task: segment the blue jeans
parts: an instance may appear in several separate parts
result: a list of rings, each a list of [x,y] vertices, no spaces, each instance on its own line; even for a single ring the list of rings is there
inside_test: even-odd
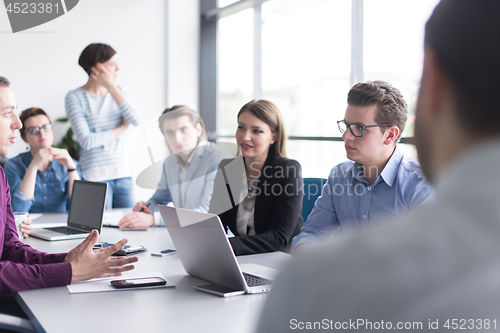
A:
[[[108,185],[106,198],[106,202],[105,209],[118,208],[124,208],[133,207],[135,204],[133,193],[133,182],[131,177],[124,178],[116,179],[105,181]]]

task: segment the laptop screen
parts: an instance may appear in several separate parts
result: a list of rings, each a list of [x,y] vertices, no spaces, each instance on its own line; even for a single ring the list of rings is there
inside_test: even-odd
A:
[[[84,180],[75,180],[73,184],[73,188],[68,217],[68,225],[73,227],[90,231],[96,228],[100,233],[104,209],[106,197],[107,184],[105,183],[82,181]]]

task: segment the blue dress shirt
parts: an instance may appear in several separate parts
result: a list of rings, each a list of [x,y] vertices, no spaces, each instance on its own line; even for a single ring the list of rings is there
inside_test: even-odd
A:
[[[55,159],[50,163],[48,168],[43,172],[38,170],[36,178],[34,195],[32,199],[28,199],[19,188],[22,182],[28,167],[33,159],[29,152],[19,154],[19,155],[7,161],[4,168],[7,177],[11,192],[12,211],[21,212],[29,212],[33,213],[42,212],[66,212],[70,198],[68,184],[69,178],[66,166],[59,164]],[[75,160],[75,165],[78,165]]]
[[[391,214],[400,213],[430,200],[433,195],[433,189],[428,183],[417,161],[404,156],[400,148],[397,145],[391,157],[374,184],[370,184],[365,178],[362,165],[356,162],[348,161],[339,164],[332,169],[327,182],[324,186],[321,195],[316,201],[314,207],[299,234],[292,241],[292,252],[300,243],[318,243],[331,237],[340,229],[344,230],[353,229],[368,225],[373,221],[377,221]]]

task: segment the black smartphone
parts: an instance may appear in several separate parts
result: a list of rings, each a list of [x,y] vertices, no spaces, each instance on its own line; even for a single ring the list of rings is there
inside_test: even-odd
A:
[[[150,278],[136,278],[132,279],[114,280],[110,282],[113,287],[118,288],[130,288],[145,287],[165,285],[167,281],[161,278],[157,277],[152,277]]]
[[[176,250],[174,249],[168,249],[158,252],[151,252],[151,255],[154,256],[158,256],[162,257],[171,254],[176,253]]]

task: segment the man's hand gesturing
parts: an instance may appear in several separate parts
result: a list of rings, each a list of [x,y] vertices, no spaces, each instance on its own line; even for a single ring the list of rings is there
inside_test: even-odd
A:
[[[72,279],[71,283],[82,281],[94,278],[116,276],[121,276],[121,272],[133,270],[134,266],[129,264],[139,261],[137,257],[133,257],[129,258],[123,257],[110,258],[111,254],[121,249],[127,243],[127,239],[122,239],[114,245],[98,251],[93,251],[93,247],[98,239],[98,234],[97,230],[93,230],[87,238],[80,244],[67,254],[65,261],[71,263],[72,269]]]

